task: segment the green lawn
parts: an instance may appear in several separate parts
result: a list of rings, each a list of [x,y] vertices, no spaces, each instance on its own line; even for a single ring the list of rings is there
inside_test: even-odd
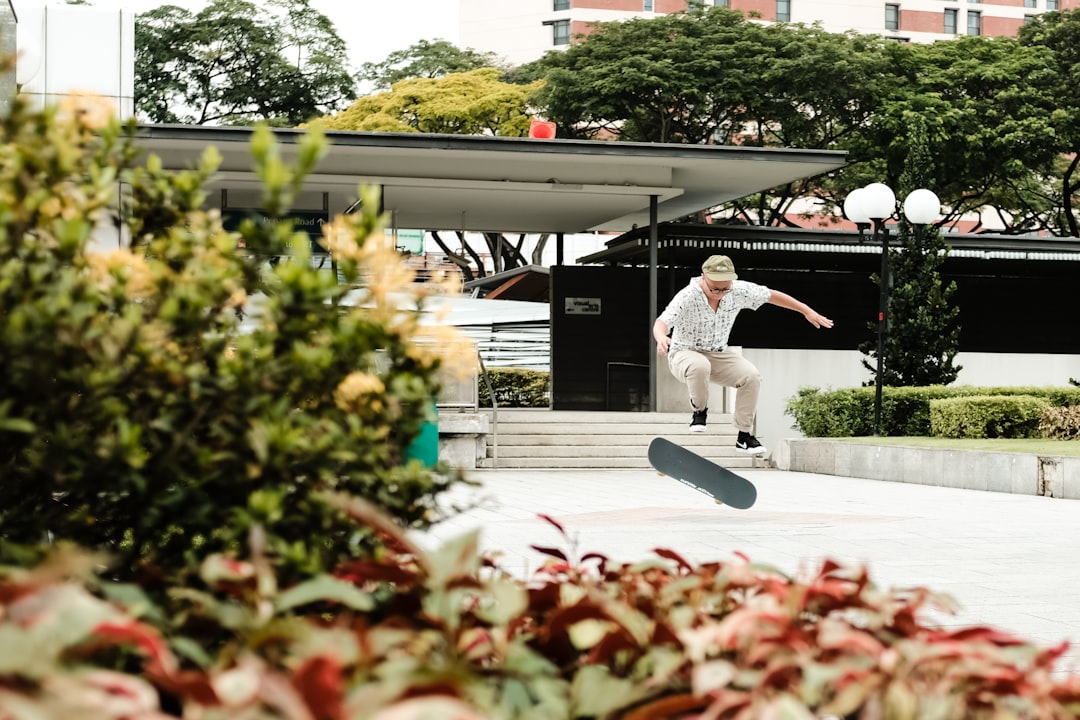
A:
[[[926,437],[851,437],[849,438],[830,438],[838,441],[867,444],[984,451],[997,452],[1008,452],[1054,456],[1080,456],[1080,440],[1061,441],[1036,439],[957,439]]]

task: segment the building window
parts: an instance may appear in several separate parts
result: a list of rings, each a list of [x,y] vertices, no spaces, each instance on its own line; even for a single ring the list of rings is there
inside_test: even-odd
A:
[[[553,34],[553,45],[557,46],[570,44],[570,20],[557,20],[552,22]]]
[[[1058,0],[1046,0],[1046,8],[1048,11],[1053,10],[1059,10],[1059,4]]]
[[[714,0],[713,4],[716,7],[730,7],[730,0]]]
[[[1023,24],[1025,25],[1029,24],[1034,21],[1035,17],[1034,15],[1025,15],[1024,17]]]
[[[643,11],[648,12],[652,12],[654,9],[654,4],[653,0],[643,0]]]
[[[1035,8],[1036,6],[1036,0],[1024,0],[1024,7],[1027,8]]]
[[[968,11],[967,16],[967,34],[969,35],[976,36],[981,35],[981,24],[982,14],[978,11]]]
[[[957,34],[958,9],[944,9],[944,34]]]
[[[896,4],[885,4],[885,28],[891,31],[895,31],[899,30],[899,21],[900,7]]]
[[[791,15],[790,0],[777,0],[776,7],[776,20],[779,22],[789,22],[791,19]]]
[[[570,0],[554,0],[553,7],[553,11],[562,11],[570,9]]]

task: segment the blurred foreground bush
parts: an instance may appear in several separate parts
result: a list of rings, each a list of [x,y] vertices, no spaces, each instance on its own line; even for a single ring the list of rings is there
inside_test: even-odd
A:
[[[692,564],[668,548],[638,563],[615,563],[594,552],[580,556],[559,523],[546,517],[567,546],[538,548],[549,559],[527,582],[506,574],[480,556],[476,532],[462,536],[431,552],[419,547],[371,506],[354,498],[330,499],[386,538],[386,553],[287,588],[278,583],[257,527],[246,558],[207,557],[200,574],[206,590],[174,589],[191,624],[225,639],[211,653],[193,647],[191,639],[160,630],[162,613],[132,589],[94,582],[90,560],[63,551],[33,571],[0,572],[0,717],[70,717],[162,719],[161,709],[189,718],[277,720],[564,719],[779,718],[1064,720],[1080,714],[1080,676],[1060,672],[1068,643],[1046,649],[989,627],[936,627],[923,619],[930,611],[949,610],[950,600],[921,588],[890,592],[876,587],[865,570],[828,563],[799,578],[744,560]]]
[[[0,560],[27,561],[40,541],[68,541],[113,555],[116,577],[151,582],[188,571],[209,553],[237,551],[255,523],[266,529],[268,550],[284,577],[302,577],[356,556],[368,542],[363,530],[318,499],[320,490],[364,496],[410,526],[426,525],[434,500],[454,479],[402,462],[402,450],[418,433],[435,386],[439,342],[414,343],[418,333],[438,333],[443,329],[419,326],[419,303],[402,308],[400,294],[414,287],[438,290],[436,283],[416,285],[380,232],[380,219],[371,210],[335,220],[325,231],[339,276],[310,267],[307,236],[278,224],[243,224],[238,235],[224,231],[218,211],[203,212],[204,186],[219,161],[214,147],[206,150],[198,169],[167,172],[156,157],[140,159],[134,125],[121,126],[97,99],[76,97],[61,106],[34,113],[18,98],[0,131]],[[250,141],[256,171],[264,180],[264,210],[272,217],[282,216],[327,148],[314,129],[297,141],[295,167],[285,165],[270,130],[258,129]],[[119,222],[124,245],[97,252],[88,249],[94,234]],[[125,212],[117,213],[117,188],[126,186]],[[379,208],[378,196],[367,192],[362,207]],[[292,255],[271,265],[265,258]]]

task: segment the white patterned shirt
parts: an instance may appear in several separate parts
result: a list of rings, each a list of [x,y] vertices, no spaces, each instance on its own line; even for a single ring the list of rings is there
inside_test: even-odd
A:
[[[744,309],[755,310],[768,301],[772,293],[768,287],[747,281],[738,280],[732,281],[731,290],[721,297],[717,310],[713,311],[700,284],[700,276],[695,276],[689,284],[674,296],[659,318],[672,332],[668,357],[681,350],[720,351],[727,347],[729,335],[739,312]]]

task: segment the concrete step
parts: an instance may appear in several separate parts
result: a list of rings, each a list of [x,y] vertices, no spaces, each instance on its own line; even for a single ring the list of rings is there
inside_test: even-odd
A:
[[[646,456],[626,455],[611,457],[576,457],[554,458],[532,456],[518,457],[506,457],[500,452],[497,462],[491,457],[480,460],[477,466],[483,468],[516,469],[562,469],[585,468],[608,469],[645,469],[651,467]],[[733,470],[746,469],[764,466],[756,465],[752,457],[739,455],[734,457],[720,458],[710,458],[719,465]]]
[[[711,423],[705,433],[691,433],[685,423],[675,425],[668,423],[621,423],[605,422],[585,423],[579,422],[557,423],[504,423],[500,418],[497,427],[500,438],[524,435],[545,435],[557,437],[634,435],[641,436],[674,435],[690,437],[726,435],[737,435],[733,425],[729,423]]]
[[[654,437],[665,437],[686,447],[712,447],[733,446],[737,435],[733,429],[715,430],[706,434],[683,432],[671,432],[667,429],[661,428],[654,432],[642,432],[614,434],[599,433],[591,434],[582,432],[570,434],[554,433],[543,434],[529,433],[506,433],[500,432],[498,440],[500,446],[508,445],[527,446],[565,446],[638,447],[646,447]]]
[[[641,456],[646,458],[651,437],[635,445],[615,447],[601,444],[591,445],[586,444],[572,445],[539,445],[499,444],[498,449],[499,457],[521,457],[530,456],[556,458]],[[734,444],[718,446],[714,444],[702,445],[683,445],[682,446],[704,457],[720,461],[743,456],[734,449]]]
[[[688,426],[692,413],[667,413],[588,411],[554,411],[541,408],[533,409],[512,408],[497,410],[498,425],[510,425],[525,423],[540,425],[578,423],[599,424],[603,423],[632,424],[667,424]],[[709,424],[723,424],[732,422],[732,415],[728,413],[709,413]],[[481,409],[480,412],[492,415],[491,409]]]
[[[725,467],[748,468],[755,466],[754,458],[736,452],[734,446],[737,433],[730,414],[711,415],[708,430],[703,433],[690,433],[688,413],[649,413],[554,411],[543,409],[508,409],[492,414],[492,430],[497,432],[497,440],[490,432],[487,437],[487,457],[480,460],[480,467],[495,467],[507,468],[650,468],[647,456],[649,443],[656,437],[665,437]]]

